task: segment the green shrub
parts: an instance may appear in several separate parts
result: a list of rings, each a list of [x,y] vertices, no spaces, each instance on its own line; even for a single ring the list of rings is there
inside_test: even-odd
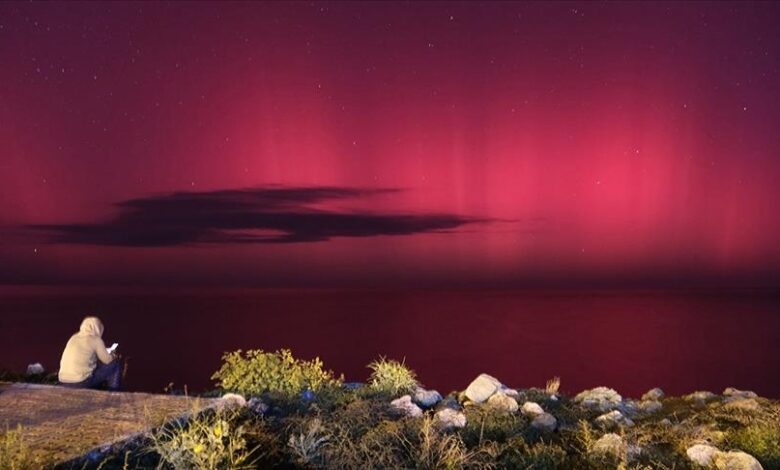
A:
[[[379,359],[370,363],[367,367],[372,370],[369,380],[369,384],[372,389],[378,392],[385,393],[396,396],[414,392],[419,385],[415,372],[405,366],[404,362],[400,362],[380,357]]]
[[[223,365],[211,378],[218,380],[222,389],[246,395],[259,395],[265,392],[289,397],[305,390],[311,390],[316,392],[322,389],[341,386],[343,379],[334,377],[333,372],[324,370],[322,361],[318,358],[310,361],[305,361],[294,358],[290,350],[283,349],[275,352],[265,352],[261,350],[251,350],[242,355],[242,350],[226,353],[223,357]]]
[[[742,451],[749,453],[758,459],[766,470],[780,470],[780,429],[776,424],[764,423],[748,426],[729,433],[727,440],[730,446]]]
[[[17,470],[38,469],[43,467],[43,462],[32,455],[31,450],[23,438],[21,425],[13,430],[8,430],[0,436],[0,470]]]
[[[239,424],[238,412],[227,410],[225,411],[207,411],[184,422],[175,422],[152,433],[151,450],[159,455],[162,460],[175,469],[191,469],[195,468],[204,470],[252,468],[257,449],[248,449],[245,428]]]

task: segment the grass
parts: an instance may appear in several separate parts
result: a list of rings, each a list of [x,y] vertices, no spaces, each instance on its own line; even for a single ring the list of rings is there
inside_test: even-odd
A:
[[[85,468],[119,469],[162,468],[361,469],[407,468],[412,469],[622,469],[695,470],[685,451],[694,443],[708,442],[725,451],[740,450],[755,456],[766,469],[780,470],[780,402],[758,398],[754,409],[731,409],[720,397],[703,405],[682,398],[664,397],[661,410],[651,414],[632,413],[633,426],[619,425],[610,429],[619,439],[614,453],[596,451],[600,439],[608,432],[595,424],[600,412],[587,409],[560,392],[560,379],[554,377],[544,389],[531,388],[518,391],[517,402],[534,401],[557,419],[558,427],[554,432],[534,429],[531,417],[481,404],[458,402],[459,391],[445,397],[446,406],[459,409],[467,416],[465,427],[446,430],[437,425],[436,406],[417,418],[403,417],[392,411],[389,401],[401,394],[413,392],[419,385],[416,374],[402,362],[381,358],[369,365],[372,374],[367,386],[347,388],[318,361],[300,361],[284,351],[270,352],[230,353],[217,375],[225,391],[250,390],[268,406],[263,413],[247,408],[208,411],[195,414],[187,421],[174,422],[154,431],[148,439],[139,441],[126,448],[116,448],[96,464],[88,463]],[[3,434],[4,453],[0,456],[0,470],[30,468],[30,453],[16,430]]]
[[[22,426],[18,426],[14,429],[7,429],[0,437],[0,470],[29,470],[38,469],[46,465],[41,458],[34,456],[31,448],[26,441],[23,434]]]
[[[413,393],[419,385],[415,372],[408,368],[403,361],[401,362],[380,357],[379,359],[370,363],[367,367],[372,370],[369,380],[369,385],[373,390],[393,396],[400,396],[406,394]]]

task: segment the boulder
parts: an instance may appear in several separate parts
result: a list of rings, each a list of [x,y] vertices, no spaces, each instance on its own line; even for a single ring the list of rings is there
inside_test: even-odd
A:
[[[745,391],[737,389],[732,387],[729,387],[724,390],[723,395],[729,399],[756,398],[759,396],[755,392],[751,391]]]
[[[252,397],[247,403],[247,407],[252,411],[257,414],[261,415],[265,414],[268,410],[269,406],[260,399],[256,397]]]
[[[34,363],[27,366],[26,375],[36,375],[43,374],[45,371],[44,367],[39,363]]]
[[[733,451],[729,452],[716,452],[713,458],[714,468],[721,470],[763,470],[762,466],[756,458],[744,452],[738,451]]]
[[[593,445],[590,451],[595,454],[607,455],[619,458],[622,457],[627,450],[622,438],[618,435],[613,433],[608,433],[599,438]]]
[[[658,388],[653,388],[640,397],[642,401],[658,401],[664,398],[665,395],[662,389]]]
[[[215,406],[218,408],[238,408],[247,406],[247,402],[245,398],[241,395],[232,393],[227,393],[220,397],[219,403],[218,401]]]
[[[436,412],[434,416],[440,428],[444,429],[461,428],[465,427],[467,422],[466,416],[463,412],[448,408],[444,408]]]
[[[613,411],[603,414],[595,419],[595,423],[605,428],[612,428],[618,426],[630,427],[634,425],[632,420],[624,416],[621,412],[617,410],[613,410]]]
[[[458,411],[462,410],[462,407],[458,400],[451,396],[448,396],[435,405],[435,409],[438,411],[446,408],[453,409]]]
[[[542,413],[542,414],[535,416],[531,423],[531,426],[537,429],[544,431],[550,432],[554,431],[557,426],[557,422],[556,418],[552,415],[548,413]]]
[[[545,413],[544,409],[538,404],[534,402],[525,402],[521,408],[522,414],[534,417]]]
[[[708,467],[712,465],[714,456],[720,451],[716,447],[705,444],[697,444],[690,447],[686,450],[686,454],[692,462],[703,467]]]
[[[390,404],[393,410],[400,414],[404,416],[415,417],[419,417],[423,415],[422,409],[412,402],[412,399],[410,395],[405,395],[393,401]]]
[[[469,400],[475,403],[482,403],[484,402],[497,391],[504,386],[495,378],[487,374],[482,373],[471,382],[464,393]]]
[[[578,403],[587,408],[598,410],[604,412],[612,410],[620,405],[622,401],[622,397],[613,389],[605,387],[599,387],[581,392],[573,398],[574,402]]]
[[[707,391],[697,391],[683,397],[688,401],[692,401],[698,405],[703,405],[708,402],[715,399],[717,397],[714,393]]]
[[[518,411],[519,407],[517,401],[513,398],[501,392],[497,392],[490,397],[487,401],[487,405],[493,408],[504,411],[508,413],[514,413]]]
[[[661,402],[656,400],[650,400],[646,401],[642,401],[639,405],[639,410],[644,413],[651,414],[661,410],[663,406]]]
[[[413,401],[419,406],[423,408],[430,408],[434,406],[442,400],[442,396],[438,391],[434,390],[427,390],[418,387],[414,394]]]

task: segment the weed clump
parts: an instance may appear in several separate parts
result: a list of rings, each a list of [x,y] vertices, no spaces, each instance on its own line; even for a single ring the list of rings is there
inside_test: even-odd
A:
[[[31,450],[24,438],[22,434],[22,427],[17,425],[17,428],[6,430],[0,437],[0,470],[28,470],[37,469],[43,467],[43,462],[32,454]]]
[[[369,379],[369,385],[374,391],[387,394],[393,396],[398,396],[414,392],[419,385],[415,372],[407,367],[403,362],[399,362],[395,360],[389,360],[381,356],[378,360],[372,362],[367,366],[372,372]]]
[[[291,397],[307,390],[315,392],[328,388],[340,387],[344,379],[336,377],[332,371],[325,370],[323,362],[318,358],[308,361],[301,360],[294,358],[290,350],[283,349],[275,352],[266,352],[262,350],[248,350],[245,354],[240,350],[228,353],[223,356],[223,365],[211,378],[218,380],[222,389],[233,392],[256,396],[266,392],[284,397]]]
[[[152,434],[151,450],[158,454],[161,460],[175,469],[189,469],[196,468],[205,470],[228,469],[232,470],[254,468],[256,449],[249,449],[247,443],[247,433],[235,410],[205,412],[184,422],[176,422],[157,431]]]

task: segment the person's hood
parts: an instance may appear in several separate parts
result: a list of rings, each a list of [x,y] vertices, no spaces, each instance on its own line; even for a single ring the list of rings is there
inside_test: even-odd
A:
[[[93,336],[101,337],[104,329],[102,322],[96,317],[86,317],[82,322],[79,330],[79,334]]]

